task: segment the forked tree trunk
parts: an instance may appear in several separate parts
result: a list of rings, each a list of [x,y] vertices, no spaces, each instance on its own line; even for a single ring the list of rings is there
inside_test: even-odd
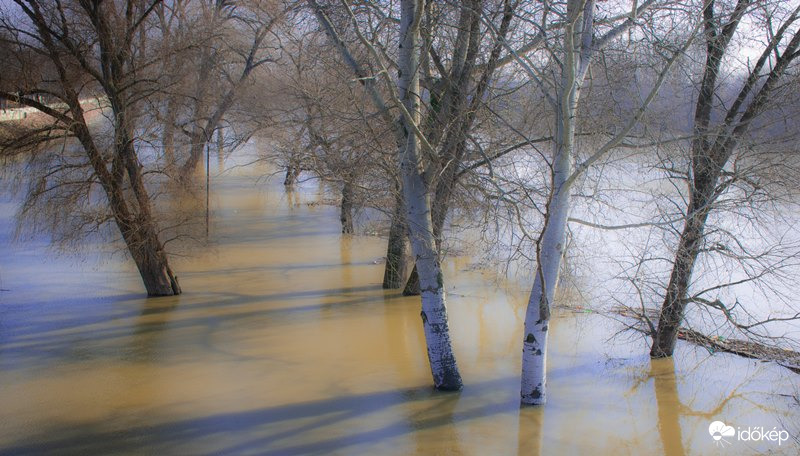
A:
[[[744,15],[750,11],[751,1],[739,0],[729,17],[723,18],[715,10],[714,2],[706,1],[703,12],[706,43],[706,56],[703,78],[695,108],[694,126],[695,134],[692,149],[692,179],[690,189],[690,199],[684,227],[679,240],[670,280],[667,288],[650,354],[654,359],[672,356],[676,343],[679,327],[689,300],[689,291],[694,267],[702,248],[707,218],[719,194],[718,189],[723,170],[754,118],[761,113],[769,101],[773,90],[781,85],[781,81],[794,59],[800,55],[800,31],[795,30],[787,43],[784,37],[800,15],[800,6],[796,6],[794,10],[774,32],[759,58],[752,67],[734,102],[729,107],[718,126],[710,127],[714,105],[718,97],[718,74],[731,40]],[[780,43],[786,43],[782,52],[777,48]]]
[[[187,180],[197,171],[199,166],[202,161],[204,150],[209,140],[202,129],[198,127],[195,127],[195,131],[189,136],[191,144],[190,147],[189,155],[180,170],[180,178],[183,180]]]
[[[694,128],[696,136],[692,144],[693,177],[684,227],[680,237],[672,270],[650,352],[651,357],[658,358],[672,356],[677,340],[677,335],[687,304],[686,300],[695,263],[702,244],[705,225],[714,198],[713,194],[717,183],[719,165],[715,164],[711,158],[711,139],[706,136],[712,112],[714,93],[721,62],[734,31],[743,13],[735,14],[730,24],[722,34],[714,32],[715,26],[713,2],[707,2],[703,11],[706,36],[706,59],[700,91],[695,107]]]
[[[437,250],[441,253],[444,226],[449,208],[453,190],[458,181],[457,168],[451,164],[446,166],[444,171],[438,182],[432,203],[432,210],[433,232],[436,242]],[[418,272],[415,265],[406,283],[403,293],[403,296],[420,295],[420,286]],[[459,145],[461,148],[458,153],[452,154],[456,159],[452,163],[460,163],[465,145],[465,141],[463,138]]]
[[[486,70],[472,90],[472,75],[477,58],[480,54],[479,49],[481,40],[480,13],[483,1],[478,0],[462,2],[459,29],[453,54],[456,61],[448,78],[451,84],[446,90],[433,113],[433,121],[429,122],[433,142],[437,142],[445,134],[438,158],[441,167],[432,204],[432,214],[434,234],[440,252],[445,221],[449,210],[454,189],[457,184],[466,148],[468,133],[472,128],[480,102],[483,98],[496,67],[501,48],[501,42],[505,39],[513,13],[514,6],[506,1],[502,20],[496,43],[490,54]],[[415,265],[402,293],[407,296],[420,294],[420,285],[417,269]]]
[[[286,172],[284,181],[283,186],[290,187],[294,186],[300,173],[299,167],[291,165],[286,166]]]
[[[180,294],[181,290],[176,277],[172,272],[163,246],[158,237],[156,223],[153,217],[150,197],[145,186],[142,174],[142,167],[136,155],[133,140],[132,129],[128,124],[127,112],[117,109],[113,99],[112,104],[118,124],[116,126],[117,133],[115,150],[123,163],[136,204],[126,204],[127,207],[135,207],[135,210],[128,210],[114,217],[124,222],[120,227],[125,241],[139,271],[149,296],[167,296]]]
[[[442,390],[459,390],[463,385],[452,349],[449,332],[443,279],[433,233],[429,190],[420,172],[419,139],[416,133],[420,126],[419,53],[419,19],[425,8],[425,1],[400,0],[401,18],[399,26],[400,43],[399,48],[397,90],[404,111],[399,122],[393,124],[398,150],[406,209],[406,219],[414,257],[418,266],[422,291],[422,318],[429,362],[435,388]],[[359,77],[366,74],[357,63],[317,2],[313,0],[306,0],[349,65]],[[391,121],[381,94],[375,87],[370,78],[364,77],[363,83],[379,111]]]
[[[237,86],[235,86],[229,89],[218,106],[204,122],[202,126],[198,124],[195,125],[190,136],[191,143],[190,154],[183,166],[181,172],[183,178],[187,178],[196,171],[203,156],[203,152],[206,147],[213,140],[213,131],[217,129],[221,123],[224,116],[233,104]]]
[[[434,235],[439,239],[453,186],[457,180],[468,132],[472,127],[476,113],[498,64],[504,41],[514,14],[515,5],[509,0],[505,1],[502,20],[495,44],[489,55],[486,67],[474,90],[470,91],[473,72],[478,57],[481,40],[480,13],[483,1],[472,0],[467,2],[462,2],[457,36],[453,51],[453,61],[448,79],[453,85],[445,90],[445,78],[440,80],[432,91],[430,118],[425,128],[429,143],[438,143],[445,136],[443,150],[438,159],[442,164],[443,171],[433,204]],[[408,266],[398,263],[406,258],[398,253],[400,247],[405,243],[403,239],[404,233],[398,223],[403,220],[393,216],[385,272],[384,288],[399,288],[403,286],[396,277],[404,277]],[[415,266],[404,288],[403,295],[416,295],[420,294],[418,273]],[[370,80],[348,53],[343,43],[339,42],[340,50],[366,86]],[[308,1],[329,33],[336,39],[336,33],[313,0]],[[385,105],[381,100],[375,104],[386,115]],[[426,47],[431,43],[427,41],[422,45]],[[421,67],[427,67],[427,60]],[[448,182],[442,187],[441,182]]]
[[[115,154],[114,164],[110,172],[97,147],[84,118],[82,110],[75,96],[70,107],[76,121],[72,128],[84,148],[108,199],[111,211],[128,250],[137,267],[148,295],[152,297],[177,295],[182,292],[177,277],[170,268],[167,256],[157,234],[156,224],[151,211],[149,198],[142,178],[141,167],[137,160],[130,134],[117,132],[117,143],[113,150]],[[114,126],[119,130],[125,128],[125,114],[117,114],[120,123]],[[130,195],[123,187],[127,175],[133,200],[129,201]]]
[[[239,78],[233,82],[213,109],[209,106],[205,98],[208,91],[207,82],[213,62],[210,56],[204,57],[201,63],[199,83],[199,95],[195,107],[195,124],[190,136],[192,143],[190,155],[181,170],[182,178],[188,178],[196,169],[203,155],[203,150],[212,140],[213,132],[221,126],[224,117],[233,105],[239,90],[254,69],[267,60],[255,61],[255,54],[269,29],[264,25],[257,33]],[[222,1],[217,5],[223,5]]]
[[[402,292],[403,296],[416,296],[421,294],[420,285],[418,269],[416,264],[415,264],[406,282]]]

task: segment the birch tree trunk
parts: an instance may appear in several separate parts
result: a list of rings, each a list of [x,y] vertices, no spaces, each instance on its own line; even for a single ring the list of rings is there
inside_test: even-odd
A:
[[[527,309],[523,337],[521,400],[523,404],[540,405],[546,403],[546,366],[547,338],[552,306],[565,249],[567,224],[571,203],[571,188],[575,181],[595,162],[619,145],[638,122],[656,95],[673,63],[688,48],[691,40],[669,60],[659,75],[653,87],[633,116],[621,130],[573,170],[575,156],[575,135],[580,94],[594,54],[612,40],[634,25],[636,14],[652,6],[654,1],[647,1],[637,8],[635,1],[631,15],[601,36],[596,35],[595,20],[595,0],[568,0],[566,7],[566,19],[563,26],[563,43],[560,54],[560,77],[552,84],[555,88],[553,96],[546,96],[553,109],[555,121],[550,192],[545,209],[544,226],[536,243],[536,271]],[[539,78],[533,72],[532,78]]]
[[[500,26],[481,76],[475,80],[478,73],[476,66],[483,38],[480,20],[484,4],[483,0],[470,0],[461,3],[458,33],[455,41],[450,72],[441,81],[444,87],[439,90],[434,88],[436,103],[432,101],[427,126],[429,142],[438,144],[436,170],[430,175],[437,175],[432,210],[434,233],[440,252],[445,221],[451,204],[452,196],[458,183],[467,147],[467,140],[496,69],[505,40],[517,5],[508,0],[504,2]],[[403,292],[405,296],[421,294],[417,267],[413,268]]]
[[[424,9],[424,1],[421,7],[415,0],[401,0],[401,9],[399,68],[398,89],[401,101],[411,119],[404,116],[401,120],[405,134],[405,144],[400,147],[401,172],[410,239],[420,279],[422,308],[421,312],[430,366],[435,388],[442,390],[459,390],[463,385],[452,349],[449,332],[444,283],[432,224],[430,194],[421,172],[419,141],[414,131],[419,125],[420,114],[419,109],[419,16]]]
[[[529,299],[524,326],[521,391],[522,404],[541,405],[546,402],[546,371],[547,339],[552,305],[558,280],[559,271],[565,248],[567,220],[570,204],[570,188],[565,183],[571,172],[571,165],[574,134],[571,111],[568,118],[557,114],[557,129],[563,132],[562,139],[554,143],[553,190],[547,206],[545,224],[537,244],[537,265],[534,283]]]
[[[429,184],[423,177],[420,150],[420,83],[419,79],[420,31],[420,21],[425,10],[425,1],[402,0],[399,30],[400,43],[398,63],[399,73],[396,85],[395,98],[402,115],[398,122],[393,123],[398,152],[407,227],[414,257],[419,271],[421,287],[422,318],[429,362],[435,388],[442,390],[460,390],[462,383],[450,341],[443,278],[433,228]],[[369,77],[354,58],[317,2],[313,0],[306,0],[309,5],[348,65],[360,79],[378,110],[391,122],[391,117],[381,94],[374,85],[374,78]],[[385,71],[381,77],[390,85],[395,86]],[[378,53],[372,47],[373,55]]]
[[[551,191],[546,208],[544,226],[537,243],[536,262],[536,273],[528,304],[524,326],[521,389],[522,404],[541,405],[546,402],[546,371],[547,339],[551,313],[551,307],[555,294],[561,263],[565,249],[567,221],[570,207],[570,195],[576,116],[581,84],[588,68],[588,51],[585,37],[591,38],[591,27],[595,7],[592,1],[585,2],[570,0],[567,9],[568,23],[564,29],[562,69],[557,94],[553,107],[555,112],[555,132],[554,136]],[[579,27],[581,21],[584,28]]]

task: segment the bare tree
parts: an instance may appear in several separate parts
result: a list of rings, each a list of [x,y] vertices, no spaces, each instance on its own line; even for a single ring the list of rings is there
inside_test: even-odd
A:
[[[111,219],[115,222],[138,269],[149,296],[175,295],[181,292],[177,279],[170,267],[159,233],[145,179],[137,137],[137,120],[142,99],[153,90],[153,80],[147,70],[149,64],[135,44],[138,32],[158,2],[130,1],[123,5],[99,0],[64,1],[14,0],[15,8],[3,12],[2,27],[12,46],[20,51],[16,56],[19,68],[23,68],[29,51],[43,57],[44,68],[28,69],[15,88],[3,83],[0,97],[36,109],[48,119],[43,125],[25,129],[7,141],[3,148],[5,153],[56,146],[54,140],[73,137],[84,151],[84,160],[78,163],[57,159],[50,174],[37,183],[40,191],[34,196],[63,191],[67,188],[79,192],[88,200],[99,190],[107,202]],[[106,109],[108,120],[92,120],[99,112],[90,112],[92,98]],[[86,169],[91,172],[84,180],[72,181],[74,169]],[[47,104],[40,99],[43,94],[53,101]]]
[[[445,221],[467,161],[476,151],[468,147],[475,142],[477,134],[475,126],[478,114],[487,102],[487,96],[491,91],[491,83],[499,66],[503,40],[508,36],[517,2],[505,1],[497,6],[479,0],[452,5],[457,18],[456,35],[452,44],[438,36],[437,31],[442,29],[442,19],[434,20],[430,11],[423,22],[424,50],[421,66],[424,72],[424,82],[429,94],[424,132],[435,150],[430,154],[427,175],[434,190],[432,212],[434,234],[440,251]],[[416,268],[412,272],[404,288],[404,295],[419,294],[419,283]],[[496,32],[494,36],[487,32],[491,26]],[[397,242],[390,237],[389,246],[393,246]],[[487,21],[487,25],[481,24],[482,17]],[[387,270],[394,265],[387,261]],[[434,42],[444,42],[437,46]]]
[[[167,15],[164,8],[159,9],[159,24],[164,39],[173,42],[189,39],[195,45],[186,49],[173,61],[165,61],[165,67],[174,79],[165,94],[164,133],[164,146],[169,152],[173,147],[175,128],[185,133],[188,143],[188,155],[181,166],[181,178],[185,178],[198,167],[207,145],[212,142],[214,133],[223,127],[223,119],[235,104],[240,93],[251,79],[253,72],[267,63],[276,62],[279,56],[279,46],[271,44],[270,36],[277,40],[279,27],[283,22],[291,5],[277,0],[198,0],[179,2],[171,6],[171,14]],[[196,71],[186,71],[191,67]]]
[[[323,32],[307,31],[301,35],[288,32],[283,44],[287,64],[271,78],[278,82],[267,97],[271,100],[272,110],[276,112],[274,124],[266,130],[276,146],[260,153],[267,159],[277,163],[286,171],[285,186],[292,186],[301,170],[307,172],[306,179],[319,179],[326,183],[328,188],[338,196],[343,234],[356,233],[356,216],[366,207],[382,212],[392,205],[394,195],[390,183],[396,180],[396,168],[392,146],[392,125],[384,122],[360,85],[350,83],[351,70],[342,64],[336,53],[332,53]]]
[[[800,55],[800,29],[797,25],[799,6],[781,16],[782,9],[767,5],[766,41],[755,64],[747,68],[747,75],[733,99],[727,99],[719,79],[725,57],[731,52],[734,34],[743,22],[757,11],[758,2],[750,0],[739,0],[728,10],[713,0],[703,2],[703,20],[705,55],[699,92],[695,105],[694,122],[695,137],[691,146],[691,167],[688,175],[688,202],[685,214],[685,223],[679,238],[674,260],[650,354],[655,358],[671,356],[674,350],[678,332],[687,304],[692,301],[716,307],[729,316],[731,309],[720,302],[690,297],[693,272],[699,255],[710,247],[705,245],[708,216],[716,209],[720,197],[740,184],[744,176],[731,163],[755,121],[769,106],[773,96],[785,79],[793,61]],[[723,105],[718,100],[726,100]]]
[[[523,345],[521,394],[523,404],[545,404],[545,367],[547,348],[547,333],[551,315],[551,309],[566,248],[566,237],[573,187],[589,168],[621,145],[639,122],[658,92],[670,68],[691,43],[691,38],[676,49],[662,42],[667,54],[653,86],[640,103],[632,109],[624,123],[588,156],[581,156],[576,147],[576,131],[580,120],[579,111],[581,96],[593,61],[603,49],[640,23],[652,20],[647,14],[654,11],[661,4],[654,0],[637,3],[626,13],[616,15],[608,14],[611,20],[597,17],[598,5],[594,0],[570,0],[565,4],[547,3],[536,23],[543,23],[532,41],[536,46],[524,46],[527,52],[536,51],[528,56],[507,45],[510,54],[534,84],[540,87],[545,101],[553,111],[552,152],[546,164],[550,167],[550,177],[543,214],[544,220],[543,227],[535,242],[536,269],[526,314]],[[543,68],[534,61],[554,61],[551,67]]]
[[[420,101],[421,97],[419,65],[422,45],[420,38],[420,27],[424,15],[425,1],[403,0],[400,5],[401,15],[398,28],[399,53],[397,57],[398,79],[396,85],[389,75],[380,53],[358,28],[354,29],[360,42],[368,49],[380,69],[377,77],[385,83],[394,108],[401,113],[397,122],[393,121],[383,95],[377,88],[376,81],[366,73],[355,59],[322,7],[315,1],[309,0],[308,4],[349,66],[369,92],[378,112],[387,118],[389,124],[395,125],[395,138],[398,151],[398,159],[410,240],[420,277],[422,309],[421,313],[428,351],[428,356],[435,388],[442,390],[458,390],[463,386],[451,345],[445,301],[444,279],[433,229],[431,198],[431,190],[423,172],[423,154],[430,153],[432,148],[421,128]],[[347,13],[353,18],[349,5],[345,3]]]

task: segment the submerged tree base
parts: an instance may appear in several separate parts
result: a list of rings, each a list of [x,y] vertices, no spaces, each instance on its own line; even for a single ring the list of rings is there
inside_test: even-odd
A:
[[[460,378],[454,379],[443,384],[434,386],[434,390],[445,392],[457,392],[463,390],[463,384]]]
[[[734,354],[743,357],[774,362],[796,373],[800,374],[800,352],[769,346],[758,342],[735,339],[726,339],[718,337],[710,337],[697,331],[686,328],[681,328],[678,333],[678,338],[703,347],[712,352],[724,352]]]
[[[794,372],[800,374],[800,352],[768,345],[756,341],[725,338],[717,336],[709,336],[695,330],[680,326],[677,333],[677,338],[705,348],[711,353],[722,352],[733,354],[747,358],[756,359],[768,362],[773,362]],[[635,319],[636,321],[631,325],[631,329],[642,332],[652,337],[651,325],[655,326],[654,322],[658,317],[658,312],[653,310],[644,314],[640,309],[633,309],[625,307],[618,307],[611,310],[614,314]],[[651,358],[657,359],[669,357],[672,355],[654,356],[651,351]],[[584,310],[577,306],[574,310]]]
[[[408,279],[402,292],[403,296],[418,296],[421,294],[419,277],[416,265],[415,265]]]

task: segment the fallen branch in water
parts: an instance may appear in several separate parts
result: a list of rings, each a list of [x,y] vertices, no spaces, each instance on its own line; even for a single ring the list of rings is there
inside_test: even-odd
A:
[[[702,347],[706,349],[711,353],[720,352],[730,353],[743,357],[769,362],[773,362],[794,372],[800,374],[800,352],[768,345],[757,341],[725,338],[718,336],[709,336],[692,329],[681,327],[678,333],[678,338]],[[657,326],[658,311],[648,309],[645,315],[642,310],[621,306],[615,307],[607,312],[602,312],[579,305],[560,305],[559,308],[578,313],[610,313],[615,315],[633,319],[634,323],[628,324],[626,328],[650,335],[651,324]]]
[[[733,339],[726,339],[715,336],[710,337],[697,331],[686,328],[680,328],[677,336],[681,339],[702,346],[713,352],[720,351],[735,354],[744,357],[774,362],[796,373],[800,373],[800,353],[794,351],[766,345],[758,342],[745,340]]]

